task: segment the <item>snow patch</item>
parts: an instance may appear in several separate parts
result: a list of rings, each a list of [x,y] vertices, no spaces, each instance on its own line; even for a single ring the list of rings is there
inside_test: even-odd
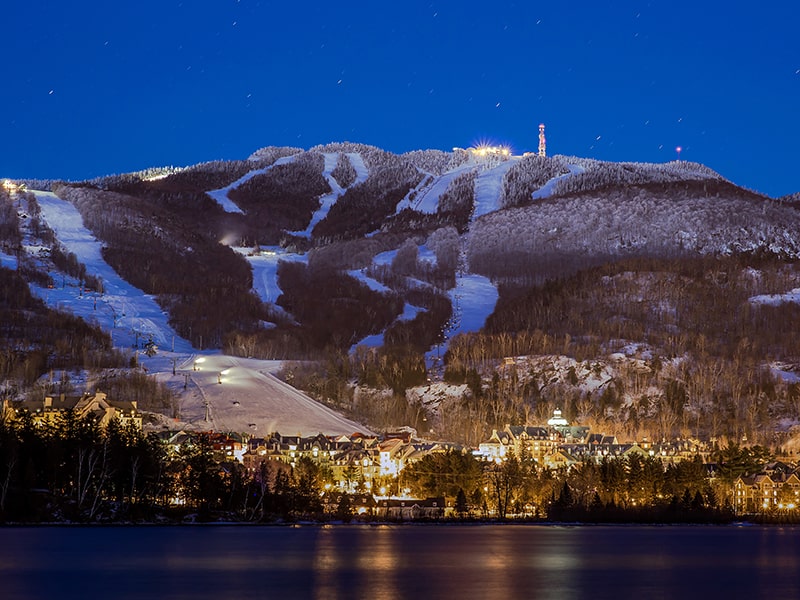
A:
[[[207,191],[206,194],[216,201],[226,212],[244,214],[244,212],[233,201],[228,198],[228,192],[240,186],[249,180],[258,175],[265,173],[276,166],[289,163],[295,160],[296,156],[291,156],[281,157],[272,164],[264,168],[252,170],[237,180],[225,187],[217,190]]]

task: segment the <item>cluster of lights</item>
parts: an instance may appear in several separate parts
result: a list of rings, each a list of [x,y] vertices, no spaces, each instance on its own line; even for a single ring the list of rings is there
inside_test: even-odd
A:
[[[506,158],[511,156],[511,152],[510,148],[503,146],[480,145],[473,148],[469,148],[470,153],[474,156],[482,158],[491,157],[504,157]]]
[[[21,188],[18,185],[9,179],[2,179],[2,187],[7,191],[11,192],[15,192]]]

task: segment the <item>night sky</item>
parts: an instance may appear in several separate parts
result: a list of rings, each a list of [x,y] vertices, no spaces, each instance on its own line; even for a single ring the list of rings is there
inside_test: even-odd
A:
[[[28,0],[5,4],[0,44],[5,88],[0,97],[0,176],[77,179],[164,165],[186,165],[214,159],[241,159],[263,145],[311,146],[332,141],[366,142],[394,152],[425,148],[453,149],[485,141],[509,144],[517,152],[536,149],[539,122],[547,124],[548,152],[601,159],[664,162],[677,157],[704,163],[739,184],[773,196],[800,191],[800,2],[794,0],[739,1],[735,0],[651,1],[618,0],[441,2],[194,0],[140,0],[136,2]]]

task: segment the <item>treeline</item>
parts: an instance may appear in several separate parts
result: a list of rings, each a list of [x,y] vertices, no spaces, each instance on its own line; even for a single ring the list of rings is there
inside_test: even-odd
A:
[[[470,156],[467,152],[461,149],[457,149],[452,152],[448,152],[432,149],[427,150],[418,150],[405,153],[401,156],[406,159],[423,172],[435,175],[440,175],[463,164],[469,160]]]
[[[398,294],[373,291],[358,280],[342,272],[301,262],[281,261],[278,265],[278,276],[281,293],[276,303],[289,317],[276,315],[277,327],[248,334],[240,331],[227,337],[225,350],[237,355],[242,354],[259,358],[320,359],[330,352],[345,351],[364,337],[382,332],[403,310],[403,300]]]
[[[148,293],[156,295],[159,302],[170,314],[170,323],[180,335],[190,340],[195,347],[221,347],[225,336],[237,330],[252,331],[266,315],[264,306],[252,291],[252,272],[246,260],[228,247],[218,243],[220,232],[207,230],[219,226],[205,211],[222,215],[222,209],[204,194],[169,192],[166,197],[157,192],[139,191],[140,196],[65,186],[57,187],[57,194],[76,205],[87,227],[104,242],[103,257],[118,273],[133,285]]]
[[[406,232],[423,233],[446,227],[453,227],[460,233],[465,233],[468,229],[474,209],[475,196],[474,187],[477,170],[473,169],[460,174],[453,180],[445,191],[440,197],[436,213],[423,213],[407,207],[388,217],[381,227],[381,231],[397,233]],[[419,189],[424,189],[427,181],[417,185],[417,189],[409,193],[409,198],[412,203]]]
[[[349,188],[330,209],[326,217],[314,227],[312,235],[317,244],[325,244],[334,241],[359,237],[379,229],[387,217],[395,212],[397,205],[422,178],[422,174],[406,160],[387,153],[376,167],[370,166],[370,174],[366,181]],[[365,162],[370,157],[364,156]]]
[[[714,459],[731,461],[715,463],[720,474],[714,478],[700,458],[665,465],[659,459],[635,453],[625,457],[604,458],[599,462],[585,460],[568,468],[552,469],[542,468],[530,459],[512,455],[500,464],[479,462],[471,454],[454,451],[430,453],[401,472],[397,484],[399,488],[409,488],[415,497],[445,497],[453,508],[454,517],[464,519],[532,519],[553,521],[670,523],[675,522],[723,523],[733,521],[732,502],[733,482],[738,476],[758,471],[765,461],[751,460],[768,454],[730,446],[717,451]]]
[[[281,262],[277,268],[282,293],[276,302],[295,318],[314,340],[314,345],[318,348],[346,349],[368,335],[381,332],[402,312],[403,300],[395,294],[384,294],[374,291],[348,275],[317,268],[297,262]]]
[[[300,519],[350,521],[353,507],[340,500],[337,506],[323,506],[326,485],[333,482],[329,467],[302,457],[295,466],[266,460],[247,471],[240,463],[226,460],[212,434],[195,434],[186,439],[177,452],[170,452],[156,434],[145,434],[134,426],[122,427],[116,420],[103,430],[92,419],[80,419],[67,410],[52,423],[35,424],[29,414],[22,413],[12,420],[0,421],[0,522],[175,522],[220,520],[258,522]],[[511,518],[604,522],[730,522],[733,484],[738,476],[757,472],[773,457],[762,448],[742,448],[732,445],[714,449],[714,477],[700,458],[665,464],[659,458],[632,452],[626,456],[580,461],[570,468],[550,469],[539,467],[524,448],[501,463],[481,462],[470,454],[453,450],[430,453],[401,471],[397,479],[386,478],[372,483],[400,490],[408,488],[415,497],[445,497],[456,518],[506,519]]]
[[[322,468],[305,458],[295,469],[279,463],[264,464],[254,473],[247,472],[240,463],[224,461],[210,434],[196,434],[186,441],[177,453],[168,453],[166,445],[154,434],[145,434],[135,427],[122,427],[114,420],[103,430],[92,419],[79,419],[70,411],[66,411],[52,424],[35,425],[29,415],[24,414],[10,422],[0,420],[0,523],[103,522],[107,523],[204,521],[217,519],[266,522],[321,515]]]
[[[298,155],[290,162],[274,166],[264,173],[256,175],[228,193],[229,198],[247,213],[248,229],[248,237],[243,238],[242,245],[252,245],[256,244],[273,245],[278,244],[286,231],[304,230],[319,206],[319,197],[331,191],[329,185],[323,176],[324,158],[321,153],[309,152]]]
[[[513,165],[504,176],[499,202],[500,208],[506,208],[528,204],[532,201],[532,194],[552,178],[569,172],[567,165],[561,157],[542,157],[538,155],[527,155]]]
[[[673,439],[679,436],[738,440],[743,438],[776,448],[784,442],[778,433],[781,421],[796,422],[800,417],[800,391],[797,385],[781,381],[765,365],[765,360],[791,360],[800,355],[800,345],[784,332],[800,325],[800,307],[793,303],[759,304],[750,300],[756,293],[792,289],[800,276],[792,265],[772,259],[738,257],[722,259],[669,260],[629,260],[585,271],[574,276],[526,289],[501,288],[499,301],[483,333],[461,335],[452,340],[447,353],[445,379],[454,383],[470,383],[472,398],[446,410],[454,430],[468,431],[475,420],[498,428],[507,423],[543,422],[554,408],[563,409],[568,419],[590,426],[592,430],[624,435],[629,439]],[[554,370],[545,371],[531,358],[503,366],[504,357],[548,357],[567,357],[574,362],[568,373],[554,381]],[[633,341],[641,345],[647,360],[612,360],[607,357]],[[583,385],[586,379],[608,371],[601,385]]]
[[[5,381],[6,397],[13,396],[14,386],[23,389],[33,384],[39,377],[52,369],[69,368],[115,367],[127,364],[127,357],[113,349],[110,337],[99,329],[70,314],[51,310],[40,300],[31,295],[27,282],[17,272],[0,267],[0,376]]]
[[[416,497],[444,496],[452,501],[456,514],[462,517],[504,518],[537,518],[555,521],[622,522],[719,522],[731,520],[732,483],[740,475],[758,471],[768,453],[729,446],[716,452],[718,476],[713,478],[700,458],[664,465],[659,458],[633,453],[625,457],[605,457],[600,462],[585,460],[569,468],[551,469],[541,467],[529,457],[512,455],[500,464],[479,462],[470,454],[453,451],[429,454],[401,471],[399,485],[409,488]]]
[[[330,353],[323,361],[284,362],[280,377],[295,387],[304,390],[317,400],[375,429],[388,429],[403,425],[409,425],[420,431],[428,431],[427,412],[419,403],[409,403],[406,398],[405,389],[423,384],[428,380],[424,357],[404,346],[383,347],[379,348],[360,345],[351,352]],[[358,386],[353,385],[354,380],[358,382]]]
[[[18,212],[20,208],[20,200],[12,198],[5,188],[0,188],[0,245],[5,248],[6,252],[19,250],[22,241]]]
[[[721,183],[725,181],[718,173],[701,164],[684,161],[672,161],[667,163],[607,162],[584,158],[557,156],[557,160],[580,167],[584,170],[556,183],[553,195],[561,196],[598,190],[611,187],[651,184],[665,184],[678,182],[703,181],[712,186],[714,181]],[[728,185],[716,189],[729,189]]]
[[[346,188],[353,184],[357,177],[357,173],[346,153],[339,153],[335,167],[331,172],[331,175],[342,188]]]
[[[699,255],[764,254],[790,259],[800,257],[800,221],[794,205],[775,202],[745,191],[723,181],[707,180],[649,184],[621,187],[616,185],[605,190],[544,199],[525,207],[497,211],[481,217],[472,226],[467,251],[470,269],[493,279],[524,278],[541,281],[611,261],[633,257],[657,257],[688,258]]]

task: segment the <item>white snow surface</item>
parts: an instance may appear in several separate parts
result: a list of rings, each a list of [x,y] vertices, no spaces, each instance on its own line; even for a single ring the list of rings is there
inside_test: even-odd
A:
[[[272,164],[264,168],[256,169],[249,172],[234,182],[223,188],[206,192],[208,196],[217,201],[226,212],[244,214],[241,208],[228,198],[228,192],[238,187],[247,181],[258,175],[265,173],[276,166],[289,163],[296,159],[296,155],[279,158]]]
[[[344,188],[342,188],[331,174],[335,167],[338,159],[339,153],[324,153],[324,166],[322,174],[330,186],[331,192],[320,197],[320,207],[313,215],[308,225],[304,231],[296,231],[291,233],[300,236],[310,238],[313,228],[326,217],[331,208],[336,201],[344,192]]]
[[[101,278],[106,291],[102,294],[82,291],[74,279],[54,273],[55,286],[49,289],[31,285],[31,290],[50,307],[71,312],[89,322],[94,322],[111,334],[115,346],[139,353],[134,346],[138,336],[139,347],[151,336],[158,346],[157,354],[151,358],[140,352],[138,358],[144,369],[169,386],[178,394],[179,418],[168,425],[172,429],[218,430],[262,435],[274,431],[295,435],[371,433],[368,428],[346,418],[273,376],[283,364],[279,361],[267,361],[226,356],[214,351],[198,351],[186,340],[177,335],[168,324],[168,315],[159,307],[154,298],[123,280],[103,259],[100,253],[101,244],[83,224],[80,214],[74,206],[51,193],[36,191],[36,196],[42,210],[42,218],[54,231],[59,241],[85,265],[88,273]],[[277,254],[249,258],[252,263],[263,264],[259,295],[271,297],[277,293],[273,273],[279,259],[304,260],[300,255],[281,256]],[[16,257],[0,254],[0,261],[6,268],[16,268]],[[35,252],[39,248],[28,243],[27,248]]]
[[[286,435],[310,436],[319,433],[330,435],[352,434],[356,432],[371,433],[367,428],[342,416],[329,408],[317,402],[274,376],[283,364],[279,361],[266,361],[218,355],[189,356],[180,364],[175,375],[168,371],[158,372],[158,379],[180,394],[179,417],[181,424],[188,429],[244,432],[253,435],[263,435],[277,431]],[[201,357],[203,362],[195,362]]]
[[[295,235],[309,238],[315,226],[321,221],[326,218],[331,208],[347,188],[342,188],[331,173],[335,168],[340,153],[324,153],[324,166],[322,174],[332,190],[320,198],[320,206],[314,214],[305,230],[290,232]],[[363,159],[359,153],[346,153],[356,173],[356,179],[350,187],[360,184],[368,177],[368,170],[364,163]]]
[[[352,185],[354,186],[364,182],[369,177],[369,171],[360,153],[346,153],[346,155],[349,159],[356,173],[356,179]]]
[[[357,269],[349,270],[346,272],[352,277],[365,284],[370,290],[382,293],[386,293],[391,291],[391,289],[372,277],[369,277],[363,270]]]
[[[396,213],[408,207],[420,213],[432,214],[437,212],[440,198],[446,191],[455,178],[465,172],[475,168],[475,164],[469,163],[458,167],[438,177],[433,178],[425,188],[415,188],[417,193],[413,201],[409,199],[410,193],[398,204]]]
[[[785,303],[800,303],[800,288],[796,288],[788,292],[781,294],[768,294],[755,296],[750,298],[750,302],[756,304],[763,304],[775,306]]]
[[[494,310],[499,294],[494,284],[486,277],[471,273],[459,273],[456,277],[456,286],[447,292],[453,308],[453,315],[445,335],[445,343],[429,351],[426,356],[429,362],[438,356],[442,356],[450,338],[459,333],[479,331],[483,326],[487,318]],[[390,265],[397,253],[396,249],[377,254],[373,259],[373,263],[377,265]],[[421,245],[418,252],[418,260],[425,260],[435,263],[435,254],[428,249],[426,245]],[[358,343],[366,345],[380,345],[383,336],[371,336]]]
[[[266,303],[274,303],[282,293],[278,284],[277,269],[279,261],[288,261],[307,262],[307,255],[287,252],[282,247],[262,247],[258,253],[254,253],[252,248],[232,247],[235,251],[243,256],[250,264],[253,274],[253,289],[262,301]]]
[[[555,177],[546,182],[542,187],[532,193],[532,199],[540,199],[550,197],[553,193],[557,184],[561,181],[576,174],[583,173],[586,169],[579,165],[566,165],[570,172]]]
[[[513,165],[520,159],[515,157],[502,162],[496,166],[479,172],[475,180],[475,207],[473,215],[473,220],[477,218],[500,208],[500,200],[502,189],[503,178]]]
[[[86,321],[94,321],[111,333],[115,346],[130,347],[137,338],[144,344],[150,337],[161,349],[174,349],[179,352],[192,352],[191,344],[176,334],[167,323],[167,316],[152,296],[133,286],[123,279],[106,263],[101,254],[101,243],[83,226],[82,217],[74,206],[49,192],[35,192],[43,217],[67,251],[74,253],[89,273],[101,279],[105,290],[102,295],[92,292],[82,293],[76,282],[65,286],[66,278],[62,278],[63,286],[50,289],[32,289],[50,305],[83,317]]]
[[[452,337],[460,333],[473,332],[479,331],[484,325],[488,317],[494,310],[499,294],[494,284],[486,277],[472,273],[457,275],[455,287],[447,292],[453,308],[453,315],[445,332],[445,339],[444,344],[433,348],[426,355],[426,361],[431,364],[443,356]]]

